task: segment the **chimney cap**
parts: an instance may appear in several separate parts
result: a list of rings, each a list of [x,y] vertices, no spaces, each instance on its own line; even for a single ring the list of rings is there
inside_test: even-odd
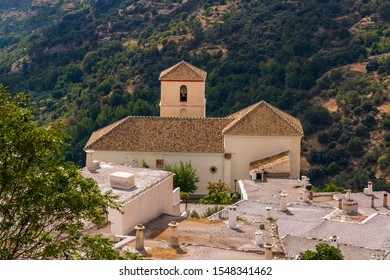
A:
[[[135,227],[136,230],[142,230],[146,228],[141,224],[140,224],[136,226]]]

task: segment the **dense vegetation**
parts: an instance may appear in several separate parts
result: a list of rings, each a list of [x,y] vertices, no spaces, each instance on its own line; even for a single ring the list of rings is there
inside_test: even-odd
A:
[[[320,243],[316,245],[316,251],[306,250],[305,252],[301,252],[299,256],[300,261],[301,260],[343,260],[344,256],[342,255],[341,250],[328,244],[324,243]]]
[[[99,235],[91,236],[85,233],[85,224],[103,224],[109,208],[120,210],[120,206],[115,201],[116,197],[109,193],[102,194],[95,181],[83,177],[78,167],[72,163],[65,162],[61,155],[61,149],[64,144],[61,125],[53,125],[47,128],[39,127],[35,122],[30,110],[25,108],[28,101],[24,95],[17,95],[12,99],[5,89],[0,84],[0,175],[0,259],[123,259],[139,259],[137,254],[127,253],[123,256],[112,247],[111,241]]]
[[[152,1],[148,0],[91,0],[87,1],[69,0],[52,0],[31,7],[30,1],[19,1],[17,6],[6,0],[0,7],[0,82],[10,87],[13,93],[22,91],[33,95],[32,107],[39,123],[44,124],[60,119],[68,125],[72,138],[70,147],[65,153],[66,157],[80,165],[84,163],[83,148],[91,132],[128,115],[159,115],[159,72],[183,59],[207,71],[207,111],[209,116],[224,116],[260,100],[265,100],[301,119],[306,133],[303,152],[311,167],[307,172],[313,183],[320,188],[325,182],[356,189],[364,187],[369,179],[379,178],[376,186],[387,187],[384,177],[390,172],[390,114],[380,109],[388,102],[388,76],[390,72],[390,59],[386,55],[390,49],[389,4],[384,0],[321,0],[313,1],[247,0],[236,1],[228,0],[183,1],[179,0]],[[344,65],[369,61],[366,73],[351,72]],[[329,101],[335,101],[338,109],[330,111],[324,104]],[[356,26],[363,18],[372,20]]]

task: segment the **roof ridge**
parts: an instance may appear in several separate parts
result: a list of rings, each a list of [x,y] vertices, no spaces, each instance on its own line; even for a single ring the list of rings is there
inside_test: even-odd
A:
[[[190,116],[145,116],[135,115],[131,115],[119,121],[124,121],[124,119],[131,118],[141,118],[160,119],[202,119],[206,120],[215,119],[229,119],[229,117],[208,117]],[[96,131],[94,132],[96,132],[102,129],[104,129],[104,127],[100,129]]]
[[[192,69],[200,78],[204,78],[201,73],[198,72],[198,70],[202,70],[201,69],[194,66],[190,64],[183,60],[182,62]]]
[[[160,79],[164,76],[168,75],[170,73],[178,67],[183,64],[184,64],[188,67],[193,71],[196,72],[194,73],[200,77],[200,78],[205,79],[205,78],[198,70],[204,71],[194,66],[183,60],[182,61],[161,72],[159,79]]]
[[[286,122],[302,135],[303,135],[303,132],[298,128],[290,121],[284,116],[282,115],[285,114],[286,114],[291,117],[295,119],[297,119],[296,118],[289,114],[283,111],[282,112],[282,113],[280,112],[281,110],[264,101],[264,104],[270,108],[273,111]]]
[[[235,113],[235,114],[240,112],[245,110],[248,109],[248,111],[244,114],[243,115],[238,117],[222,130],[222,133],[224,133],[234,126],[238,123],[251,112],[260,105],[263,100],[259,102],[251,105]],[[230,116],[234,115],[234,114],[230,115]],[[251,107],[253,108],[250,108]]]

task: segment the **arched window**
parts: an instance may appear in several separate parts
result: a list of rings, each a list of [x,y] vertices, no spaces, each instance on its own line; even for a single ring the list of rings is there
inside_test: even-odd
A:
[[[180,102],[187,102],[187,87],[185,85],[181,85],[183,86],[180,86]]]

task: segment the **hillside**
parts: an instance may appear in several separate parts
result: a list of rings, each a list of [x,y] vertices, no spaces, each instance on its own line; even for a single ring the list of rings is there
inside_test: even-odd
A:
[[[309,164],[307,173],[318,187],[329,181],[350,188],[360,188],[377,176],[384,187],[390,164],[390,115],[388,111],[390,60],[386,55],[390,50],[389,4],[385,0],[362,1],[349,0],[345,1],[327,0],[316,1],[244,0],[239,1],[227,0],[167,0],[163,1],[143,0],[22,0],[18,1],[3,1],[0,5],[0,81],[14,93],[21,91],[32,95],[32,107],[39,123],[44,124],[59,120],[66,123],[71,137],[70,146],[65,152],[66,157],[81,165],[85,162],[83,148],[91,132],[128,115],[159,115],[159,72],[182,59],[209,72],[207,84],[207,115],[212,116],[224,116],[260,100],[264,100],[300,118],[304,126],[305,134],[303,154]]]

